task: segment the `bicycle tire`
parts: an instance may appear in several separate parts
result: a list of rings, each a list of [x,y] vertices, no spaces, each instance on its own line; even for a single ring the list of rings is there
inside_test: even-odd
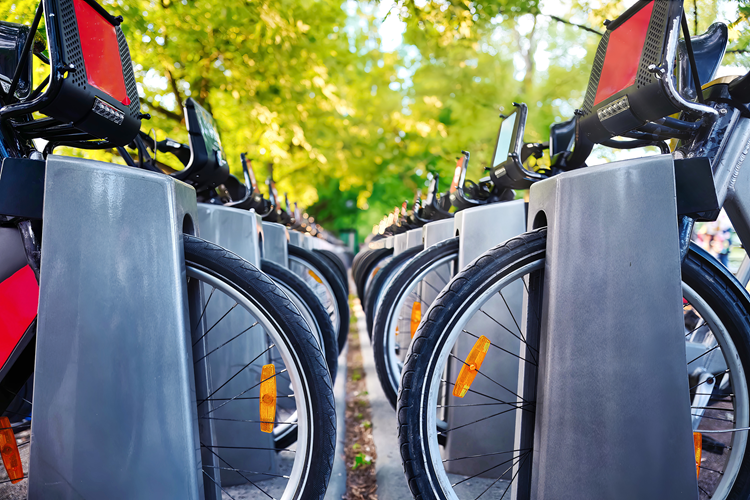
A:
[[[310,287],[295,274],[273,262],[261,259],[261,270],[275,281],[284,283],[295,293],[308,309],[316,323],[316,327],[320,329],[320,347],[324,354],[331,376],[332,381],[335,382],[337,373],[338,359],[337,334],[334,329],[329,316],[318,297]]]
[[[429,432],[425,425],[428,410],[424,403],[430,390],[426,382],[434,378],[436,367],[433,362],[437,352],[446,348],[446,333],[458,320],[463,311],[467,311],[474,299],[507,276],[532,264],[544,261],[546,250],[546,227],[512,239],[486,252],[458,274],[436,299],[420,326],[412,343],[403,371],[397,407],[400,451],[407,481],[414,498],[421,499],[449,498],[447,494],[436,486],[440,482],[434,471],[435,463],[441,462],[440,457],[431,457],[430,444],[423,437]],[[682,266],[683,283],[694,288],[696,292],[716,313],[727,328],[743,367],[742,378],[750,378],[750,317],[747,312],[750,301],[747,294],[731,275],[721,271],[720,265],[703,251],[692,246]],[[750,497],[750,454],[745,447],[739,471],[726,499],[736,500]]]
[[[393,253],[393,248],[381,248],[373,251],[364,257],[363,258],[358,268],[357,276],[355,276],[355,282],[357,289],[357,293],[363,305],[366,300],[366,287],[367,281],[371,276],[380,261],[391,256]]]
[[[323,249],[314,249],[313,252],[319,255],[332,265],[334,270],[338,271],[338,275],[341,279],[342,283],[344,284],[347,296],[349,292],[348,276],[346,268],[344,264],[337,254],[331,251]]]
[[[302,248],[291,245],[288,248],[291,268],[291,260],[295,258],[307,263],[318,271],[318,278],[325,281],[330,288],[337,309],[338,319],[338,325],[333,325],[337,329],[338,351],[341,352],[345,345],[349,330],[350,315],[348,303],[348,296],[342,282],[331,267],[319,256],[312,252]]]
[[[400,269],[384,292],[380,307],[376,311],[372,332],[372,342],[375,365],[379,380],[387,399],[393,408],[396,409],[400,376],[392,372],[388,358],[389,354],[385,336],[391,334],[387,329],[393,314],[398,314],[395,308],[414,279],[432,267],[435,262],[442,261],[453,256],[457,258],[459,245],[459,237],[454,237],[436,244],[425,249],[412,258],[405,266]]]
[[[294,356],[305,378],[306,396],[310,406],[309,418],[312,431],[305,443],[306,453],[302,480],[295,486],[294,499],[322,499],[325,494],[335,455],[336,423],[335,409],[331,379],[323,356],[307,324],[290,301],[271,279],[251,264],[225,249],[214,244],[190,235],[183,235],[186,266],[195,271],[214,278],[219,282],[225,283],[260,310],[264,312],[275,327]]]
[[[392,258],[378,273],[373,280],[370,289],[364,309],[365,313],[368,337],[372,339],[372,331],[375,313],[382,302],[380,299],[382,291],[386,288],[394,275],[416,255],[423,250],[422,244],[420,246],[410,248]]]

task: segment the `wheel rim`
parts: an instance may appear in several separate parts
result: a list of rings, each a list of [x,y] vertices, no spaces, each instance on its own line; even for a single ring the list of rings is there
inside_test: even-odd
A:
[[[438,498],[456,499],[477,497],[457,493],[454,487],[468,480],[461,477],[461,482],[452,481],[446,470],[438,437],[441,433],[438,424],[445,428],[444,422],[439,421],[437,413],[443,387],[442,380],[454,347],[464,328],[489,300],[494,295],[518,280],[532,273],[543,269],[545,259],[539,259],[512,271],[472,299],[471,304],[455,313],[446,324],[450,325],[431,354],[428,363],[429,370],[426,376],[430,383],[424,385],[419,396],[422,406],[420,428],[427,439],[423,444],[422,460],[429,472],[427,476]],[[734,419],[729,429],[740,429],[750,427],[750,415],[747,380],[735,346],[726,328],[714,310],[691,288],[683,283],[683,295],[691,307],[696,310],[715,337],[716,349],[726,361],[734,395],[733,404]],[[747,445],[748,431],[733,431],[731,435],[730,454],[726,461],[719,481],[715,483],[713,491],[708,493],[701,485],[702,498],[724,499],[728,496],[742,463]],[[517,470],[530,456],[530,450],[509,450],[511,461],[501,463],[512,467],[513,479]],[[500,482],[499,478],[489,486],[496,487],[498,492],[505,490],[503,498],[509,498],[511,486],[507,481]],[[701,466],[700,484],[706,484],[706,475],[716,473]],[[697,431],[703,430],[704,420]],[[467,457],[451,458],[451,460],[460,460]],[[706,411],[717,411],[722,408],[718,408]],[[695,408],[691,406],[691,412],[695,412]],[[514,414],[521,410],[513,409]],[[706,415],[706,419],[715,418]]]
[[[411,309],[408,303],[420,301],[423,316],[434,299],[428,302],[422,299],[426,294],[417,290],[422,284],[426,284],[425,279],[432,273],[438,274],[442,267],[447,266],[456,259],[456,255],[452,254],[436,260],[427,267],[412,277],[407,285],[401,289],[393,307],[389,306],[385,334],[383,338],[383,351],[388,357],[386,365],[388,367],[389,377],[394,393],[399,389],[401,373],[408,349],[411,344]],[[407,338],[407,344],[402,344],[403,338]],[[436,296],[440,290],[433,290]],[[445,283],[449,281],[439,276]],[[449,278],[450,270],[446,269]],[[398,327],[399,334],[395,335]],[[395,350],[398,345],[398,354]]]
[[[304,488],[307,477],[312,450],[313,423],[310,418],[312,414],[309,385],[303,372],[297,355],[280,332],[280,328],[263,308],[226,282],[203,270],[188,264],[187,269],[187,278],[198,280],[205,289],[211,288],[222,293],[236,303],[254,318],[260,328],[273,343],[271,349],[277,354],[269,359],[282,360],[284,369],[274,375],[288,374],[288,380],[293,392],[289,397],[294,400],[296,410],[298,439],[294,450],[288,449],[279,453],[294,453],[293,463],[288,474],[280,474],[276,476],[266,474],[270,479],[248,481],[254,491],[263,491],[266,495],[283,500],[297,499]],[[214,412],[220,409],[214,403],[221,405],[231,404],[235,401],[225,402],[227,398],[215,399],[211,397],[213,393],[219,394],[223,380],[218,380],[211,388],[207,400],[212,402]],[[204,313],[208,318],[211,298],[204,299]],[[204,481],[212,481],[204,465]],[[248,425],[255,426],[259,425],[258,420],[244,422]],[[285,482],[282,494],[278,494],[280,482]],[[247,392],[249,400],[254,396],[253,387]],[[230,470],[237,469],[223,462],[222,466]],[[206,332],[199,336],[207,338],[212,333]],[[199,415],[206,410],[200,410],[201,403],[199,400]],[[283,425],[275,425],[274,432]],[[258,453],[250,448],[247,453]],[[210,351],[205,355],[206,359],[211,355]],[[221,489],[228,495],[225,487]],[[276,494],[269,495],[270,490]],[[203,330],[199,328],[198,335]],[[251,471],[239,470],[246,473]],[[209,292],[203,294],[208,297]]]
[[[302,278],[304,282],[310,286],[316,294],[320,298],[321,302],[328,313],[335,332],[339,332],[341,325],[341,318],[336,297],[331,286],[317,267],[306,261],[295,256],[289,255],[289,266],[290,270]],[[315,276],[310,275],[311,271]]]

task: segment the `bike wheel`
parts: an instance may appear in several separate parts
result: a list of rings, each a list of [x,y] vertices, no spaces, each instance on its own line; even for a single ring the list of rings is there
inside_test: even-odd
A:
[[[395,410],[403,365],[411,342],[421,318],[422,312],[426,312],[436,297],[450,279],[452,270],[458,255],[458,236],[426,248],[415,256],[403,267],[399,270],[383,293],[381,304],[375,314],[372,333],[373,353],[379,381],[388,400]]]
[[[364,308],[368,335],[371,339],[375,313],[382,303],[382,293],[386,289],[393,278],[409,261],[412,258],[422,250],[421,246],[407,249],[403,252],[395,256],[384,266],[380,270],[373,279],[370,288]]]
[[[336,274],[318,255],[299,247],[288,245],[289,258],[289,270],[298,275],[318,296],[328,312],[337,335],[339,351],[343,350],[348,333],[350,317],[348,305],[348,297],[342,283]]]
[[[385,265],[387,259],[393,254],[393,248],[381,248],[365,253],[358,264],[356,270],[354,277],[358,297],[363,304],[366,299],[366,287],[369,281],[378,270],[381,265]]]
[[[307,284],[294,273],[272,262],[262,259],[261,264],[261,270],[273,280],[291,300],[305,320],[318,341],[318,345],[325,357],[332,381],[336,380],[338,361],[337,333],[334,329],[327,311],[323,306],[319,298]]]
[[[507,325],[483,310],[490,301],[522,296],[525,287],[530,300],[538,300],[545,263],[546,228],[520,236],[490,250],[457,275],[438,297],[420,326],[409,352],[402,377],[398,406],[400,448],[406,475],[414,497],[426,499],[478,498],[486,493],[493,498],[507,498],[513,482],[529,481],[532,449],[515,450],[513,444],[504,449],[491,449],[487,437],[503,418],[515,421],[516,412],[534,411],[534,401],[523,398],[496,382],[476,384],[487,377],[477,378],[460,403],[450,388],[464,363],[466,346],[478,341],[470,322],[478,318],[487,326],[486,315],[497,327],[497,331],[481,331],[492,340],[487,347],[493,363],[533,363],[533,349],[522,350],[520,358],[509,350],[499,334],[519,331],[512,308],[522,307],[520,300],[507,306]],[[697,327],[685,331],[686,340],[693,339],[699,333],[705,342],[703,354],[687,362],[691,379],[692,413],[694,430],[716,438],[712,445],[722,450],[721,455],[707,450],[710,467],[701,462],[699,483],[702,498],[745,499],[750,493],[750,456],[746,453],[750,412],[747,381],[750,364],[750,320],[747,313],[747,302],[730,277],[722,273],[713,260],[700,250],[692,248],[682,266],[685,322]],[[466,428],[473,429],[478,439],[471,444],[473,451],[466,455],[441,456],[441,440],[448,443]],[[720,356],[725,369],[695,382],[702,372],[696,368],[712,366],[707,358]],[[445,422],[462,422],[455,427]],[[727,393],[716,385],[730,388]]]
[[[330,376],[323,356],[308,326],[290,301],[272,280],[250,264],[223,248],[195,237],[184,235],[184,242],[193,342],[196,383],[197,415],[203,464],[205,498],[244,497],[295,499],[323,498],[330,475],[335,449],[335,410]],[[295,426],[298,438],[293,448],[277,449],[274,442],[278,430]]]
[[[337,271],[338,275],[345,287],[345,290],[348,296],[349,291],[348,274],[344,264],[337,254],[331,251],[323,249],[314,249],[313,252],[323,258],[326,262],[330,264],[333,269]]]

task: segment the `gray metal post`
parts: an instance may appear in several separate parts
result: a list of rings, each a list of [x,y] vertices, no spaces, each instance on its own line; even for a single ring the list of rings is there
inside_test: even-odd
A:
[[[263,233],[262,250],[261,252],[262,258],[275,263],[285,268],[289,268],[288,261],[288,255],[289,233],[286,227],[278,223],[266,222],[262,222]]]
[[[205,312],[208,326],[217,323],[206,337],[211,376],[215,387],[223,386],[214,397],[230,399],[261,381],[260,365],[272,362],[269,354],[260,355],[267,347],[267,339],[263,330],[258,327],[234,340],[229,348],[219,348],[256,321],[248,311],[237,309],[223,317],[235,302],[224,294],[214,294]],[[245,450],[227,448],[221,449],[222,457],[226,462],[221,465],[221,485],[247,484],[247,478],[256,481],[273,477],[245,472],[241,474],[226,470],[228,462],[235,469],[273,474],[278,474],[277,454],[270,450],[274,447],[273,434],[260,432],[260,425],[252,425],[242,421],[258,420],[259,413],[259,400],[239,399],[213,411],[214,430],[218,446],[249,447],[260,448],[250,455]],[[263,231],[261,217],[252,210],[248,211],[209,204],[198,204],[198,219],[202,238],[215,243],[233,252],[256,266],[260,268],[260,252],[259,241]],[[249,368],[241,371],[248,361],[258,357],[258,362]]]
[[[289,244],[299,247],[305,247],[305,235],[297,231],[288,231],[289,237]]]
[[[393,254],[395,257],[407,249],[407,237],[406,233],[401,233],[393,237]]]
[[[427,275],[422,282],[417,285],[417,292],[422,299],[422,314],[426,313],[428,307],[434,301],[438,294],[451,278],[454,272],[454,264],[449,263],[439,267],[434,272]],[[428,223],[421,228],[423,242],[425,249],[442,241],[452,238],[455,234],[453,219],[445,219]]]
[[[263,226],[261,217],[253,210],[243,210],[211,204],[201,203],[198,207],[198,217],[200,232],[202,238],[215,243],[235,253],[255,266],[260,268],[260,242],[263,236]]]
[[[422,237],[425,248],[455,236],[454,225],[454,221],[451,219],[444,219],[425,224],[422,228]]]
[[[37,336],[29,499],[72,498],[99,499],[204,498],[185,273],[182,236],[184,220],[196,218],[195,190],[167,176],[111,164],[49,155],[46,168],[42,262]]]
[[[407,239],[406,244],[406,248],[412,248],[423,244],[423,232],[421,228],[413,229],[406,232]]]
[[[303,242],[303,247],[307,249],[312,251],[314,249],[319,248],[319,244],[322,240],[307,233],[302,236],[304,237]]]
[[[508,202],[487,205],[458,212],[454,219],[454,231],[459,237],[458,269],[462,269],[490,248],[526,231],[526,214],[523,199]],[[512,411],[492,418],[492,433],[479,433],[471,426],[461,427],[462,425],[497,413],[497,407],[486,406],[476,406],[476,412],[448,412],[448,428],[457,428],[449,433],[445,450],[446,458],[496,452],[498,450],[511,450],[515,440],[515,416]],[[519,285],[503,291],[503,295],[492,298],[482,308],[489,316],[477,313],[465,327],[469,331],[480,332],[495,344],[513,353],[519,353],[519,340],[501,327],[498,322],[504,325],[513,325],[514,318],[520,319],[523,311],[523,286]],[[477,378],[472,385],[472,390],[485,394],[496,392],[497,388],[489,378],[511,389],[517,386],[518,366],[511,363],[491,362],[485,364],[482,370],[488,377]],[[477,460],[458,460],[445,463],[449,472],[467,475],[478,474],[487,468]],[[461,336],[454,349],[462,360],[475,343],[469,336]],[[461,404],[486,403],[482,396],[472,393],[459,400],[450,393],[449,404]],[[451,359],[449,369],[451,374],[458,374],[461,366],[457,360]],[[489,477],[496,477],[499,471],[493,469],[485,474]],[[510,398],[512,394],[507,392],[506,397]]]
[[[655,500],[698,499],[684,334],[674,172],[670,154],[606,164],[566,173],[538,183],[531,188],[529,224],[548,226],[548,235],[539,344],[536,402],[530,496],[535,500],[592,498]],[[519,419],[519,437],[530,422]],[[517,441],[521,449],[530,443]],[[519,386],[523,391],[525,372]]]

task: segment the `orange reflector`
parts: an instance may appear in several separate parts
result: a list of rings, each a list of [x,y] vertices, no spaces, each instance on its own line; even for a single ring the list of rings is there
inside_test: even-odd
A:
[[[698,432],[693,433],[694,440],[694,444],[696,467],[696,474],[699,478],[702,450],[702,434]]]
[[[20,455],[11,425],[7,417],[0,417],[0,453],[9,478],[13,484],[20,482],[23,478],[24,474]]]
[[[395,336],[398,336],[399,332],[399,328],[397,325],[395,331]]]
[[[455,384],[453,391],[453,395],[462,399],[468,391],[476,376],[482,364],[490,345],[489,339],[482,335],[476,342],[466,359],[465,363],[461,369]]]
[[[416,332],[421,321],[421,302],[415,301],[413,304],[411,314],[411,321],[410,326],[411,334],[411,338],[413,338]]]
[[[272,364],[263,365],[261,376],[260,393],[260,419],[261,421],[260,428],[262,432],[273,433],[275,419],[277,394],[276,389],[275,366]]]
[[[375,274],[376,275],[380,268],[378,267],[376,267],[371,274],[371,275],[370,279],[374,278]]]
[[[311,270],[308,270],[308,274],[317,282],[322,284],[322,279],[315,273]]]

